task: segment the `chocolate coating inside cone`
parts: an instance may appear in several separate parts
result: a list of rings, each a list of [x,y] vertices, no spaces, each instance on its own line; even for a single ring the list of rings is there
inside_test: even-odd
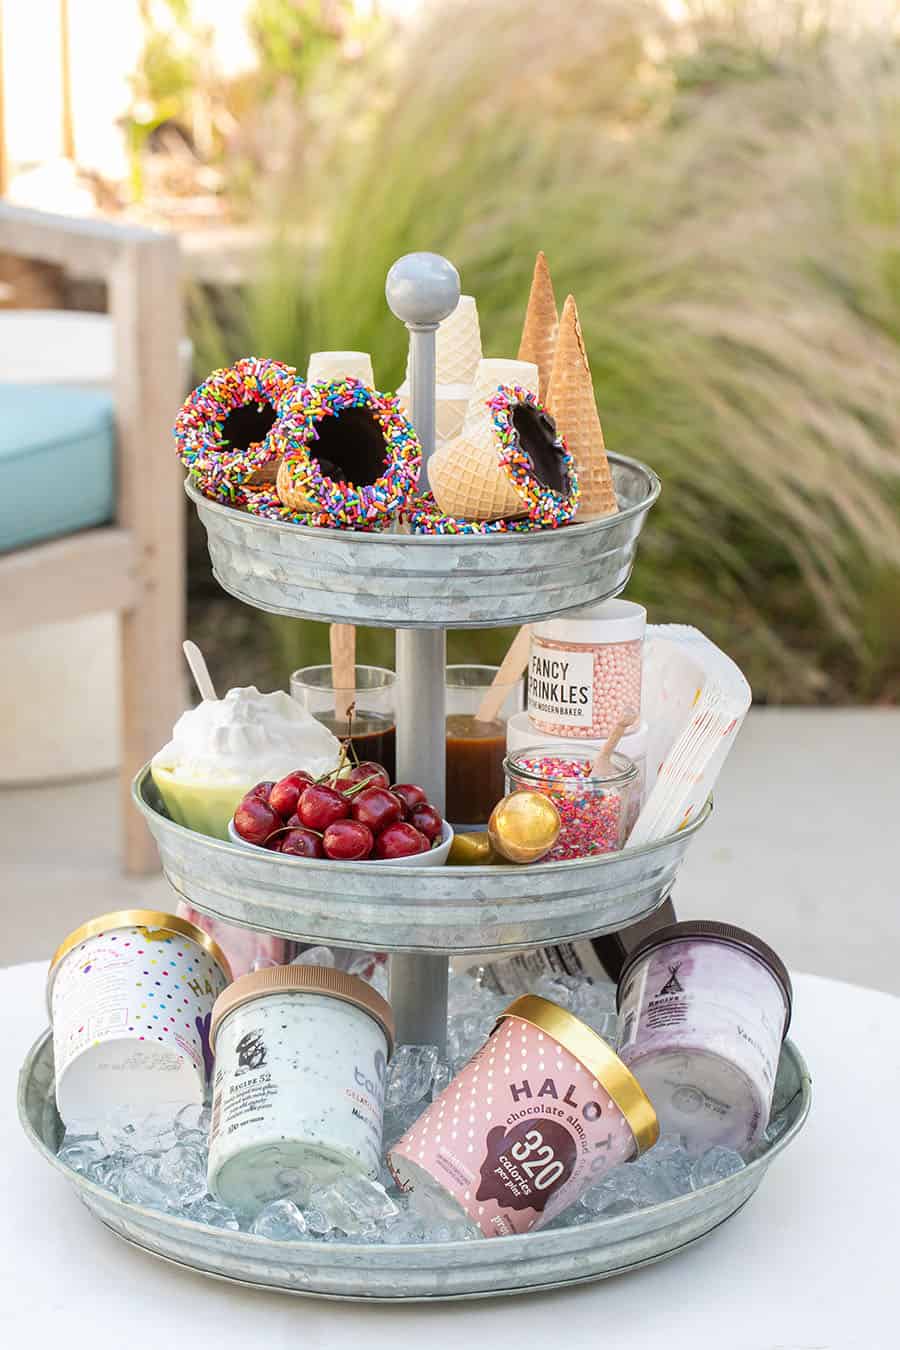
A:
[[[230,450],[245,451],[250,445],[262,442],[276,419],[275,411],[267,401],[260,404],[252,402],[240,406],[230,411],[224,419],[222,435]]]
[[[344,482],[360,486],[374,483],[386,471],[387,463],[384,435],[374,415],[367,408],[349,408],[337,415],[324,417],[317,423],[318,438],[309,445],[309,455],[317,460],[323,474],[335,482]]]
[[[570,490],[568,475],[564,470],[563,451],[558,441],[555,423],[549,415],[536,409],[527,403],[518,403],[512,411],[512,422],[518,437],[520,448],[530,461],[535,476],[542,485],[562,495],[567,495]]]

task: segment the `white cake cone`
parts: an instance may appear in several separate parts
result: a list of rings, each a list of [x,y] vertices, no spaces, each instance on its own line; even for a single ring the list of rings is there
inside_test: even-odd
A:
[[[486,404],[497,392],[499,386],[517,385],[538,396],[538,369],[535,363],[503,358],[486,358],[479,362],[472,388],[469,405],[467,409],[462,433],[467,440],[479,444],[486,444],[492,432],[492,414]]]
[[[374,374],[370,354],[354,351],[325,351],[312,353],[309,358],[306,378],[308,383],[339,381],[346,378],[356,378],[368,388],[374,388]]]

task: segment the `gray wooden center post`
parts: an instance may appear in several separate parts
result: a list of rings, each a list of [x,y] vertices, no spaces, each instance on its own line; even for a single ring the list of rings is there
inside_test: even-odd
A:
[[[442,628],[403,628],[396,631],[396,657],[398,685],[396,753],[398,781],[418,783],[442,814],[445,807],[445,702],[446,630]],[[433,253],[412,253],[401,258],[391,267],[386,280],[386,297],[391,311],[407,326],[410,336],[411,418],[422,445],[423,462],[419,489],[428,489],[428,463],[435,441],[436,333],[438,324],[456,308],[460,293],[460,279],[451,262]],[[394,953],[391,959],[391,995],[399,1042],[437,1045],[443,1055],[446,1044],[448,955]]]

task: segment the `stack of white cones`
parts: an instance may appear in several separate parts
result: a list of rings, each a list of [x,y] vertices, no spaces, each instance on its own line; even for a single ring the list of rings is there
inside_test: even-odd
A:
[[[436,335],[436,382],[435,442],[437,448],[461,433],[465,416],[472,394],[472,387],[481,357],[481,341],[478,314],[474,296],[461,295],[455,310],[439,325]],[[402,411],[409,416],[411,369],[408,361],[405,380],[398,390]]]
[[[374,389],[374,376],[371,358],[367,353],[352,351],[326,351],[312,353],[309,358],[306,379],[306,383],[323,383],[338,382],[348,378],[355,378],[368,388]]]

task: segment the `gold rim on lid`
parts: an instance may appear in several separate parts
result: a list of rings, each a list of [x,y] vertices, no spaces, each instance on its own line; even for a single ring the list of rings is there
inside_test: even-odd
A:
[[[203,930],[188,920],[163,912],[147,910],[126,910],[108,913],[89,920],[71,933],[59,946],[51,959],[48,975],[48,998],[56,971],[64,958],[76,947],[86,940],[117,928],[139,927],[155,931],[166,931],[186,937],[200,946],[218,963],[230,983],[232,977],[230,965],[219,945]]]
[[[622,1113],[633,1135],[639,1153],[643,1153],[656,1143],[660,1132],[655,1110],[637,1080],[619,1057],[595,1031],[571,1013],[553,1002],[536,995],[524,995],[513,1002],[498,1019],[498,1024],[508,1017],[515,1017],[548,1034],[588,1069]]]
[[[364,1011],[381,1026],[388,1040],[388,1057],[393,1051],[395,1028],[392,1007],[373,987],[359,977],[328,967],[302,966],[276,966],[243,975],[219,995],[213,1007],[210,1030],[210,1047],[214,1052],[216,1032],[223,1019],[238,1007],[257,998],[282,993],[317,993],[343,1001]]]

